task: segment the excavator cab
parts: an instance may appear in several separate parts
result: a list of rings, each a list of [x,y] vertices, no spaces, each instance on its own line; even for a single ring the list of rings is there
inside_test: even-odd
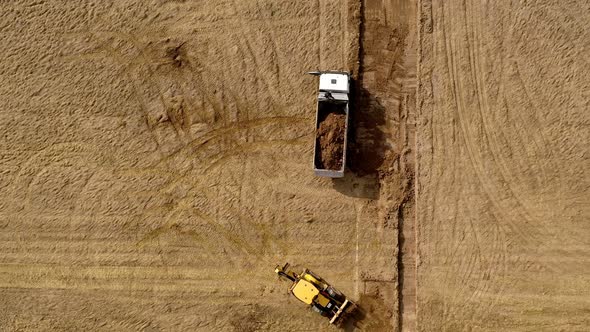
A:
[[[291,281],[290,293],[302,302],[308,305],[312,310],[329,319],[331,324],[339,325],[343,321],[345,316],[354,310],[355,304],[346,298],[343,294],[314,273],[306,269],[300,274],[295,273],[289,269],[288,263],[281,267],[280,265],[275,268],[275,272],[282,278]]]

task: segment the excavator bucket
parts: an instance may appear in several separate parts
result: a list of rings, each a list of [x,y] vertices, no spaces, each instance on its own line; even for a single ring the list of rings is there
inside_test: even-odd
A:
[[[346,299],[340,308],[335,315],[331,318],[330,323],[330,324],[334,324],[337,325],[344,320],[347,315],[353,311],[356,306],[353,302]]]

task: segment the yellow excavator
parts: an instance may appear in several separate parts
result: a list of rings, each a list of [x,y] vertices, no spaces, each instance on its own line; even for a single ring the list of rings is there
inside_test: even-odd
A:
[[[304,269],[303,273],[299,274],[289,270],[289,262],[282,267],[278,265],[275,270],[279,277],[292,282],[290,289],[290,293],[294,295],[297,299],[310,306],[312,310],[329,319],[331,324],[340,325],[344,320],[345,316],[352,312],[356,306],[353,302],[349,300],[339,291],[329,284],[324,280],[307,269]]]

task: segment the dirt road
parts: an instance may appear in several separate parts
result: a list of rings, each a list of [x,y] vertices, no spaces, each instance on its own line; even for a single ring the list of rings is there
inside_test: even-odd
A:
[[[414,165],[416,84],[416,57],[417,25],[416,18],[417,2],[396,0],[386,1],[367,0],[363,2],[363,21],[361,27],[361,65],[359,97],[361,107],[356,107],[353,122],[357,124],[356,138],[362,141],[352,147],[356,149],[352,156],[351,166],[353,170],[379,170],[379,199],[386,225],[394,224],[389,236],[398,238],[398,248],[396,252],[397,282],[390,284],[396,287],[395,298],[388,300],[387,304],[392,308],[394,316],[390,330],[408,330],[415,326],[416,305],[415,294],[415,234],[414,230],[415,218],[413,192]]]
[[[526,3],[445,1],[441,2],[422,0],[420,6],[419,86],[417,204],[419,230],[418,295],[418,326],[421,331],[443,330],[452,331],[471,329],[486,331],[584,331],[590,326],[588,311],[590,304],[590,232],[588,143],[590,139],[588,110],[590,106],[587,53],[590,43],[588,24],[590,8],[586,1],[538,1]]]

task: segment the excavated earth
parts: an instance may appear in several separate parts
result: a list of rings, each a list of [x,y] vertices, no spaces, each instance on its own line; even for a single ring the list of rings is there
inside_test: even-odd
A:
[[[273,267],[290,261],[296,269],[311,268],[360,305],[343,329],[350,331],[457,331],[461,330],[584,331],[590,324],[590,230],[589,93],[590,5],[586,2],[541,0],[536,2],[395,0],[107,1],[22,1],[3,1],[0,20],[0,331],[335,331],[327,322],[288,294],[289,283],[277,280]],[[304,73],[311,70],[343,70],[352,72],[353,82],[347,176],[337,180],[315,177],[312,170],[317,79]]]
[[[317,130],[316,136],[317,146],[320,148],[316,152],[319,156],[320,165],[318,165],[321,169],[338,170],[342,169],[344,146],[344,139],[346,136],[346,115],[335,113],[329,113],[320,123]]]

